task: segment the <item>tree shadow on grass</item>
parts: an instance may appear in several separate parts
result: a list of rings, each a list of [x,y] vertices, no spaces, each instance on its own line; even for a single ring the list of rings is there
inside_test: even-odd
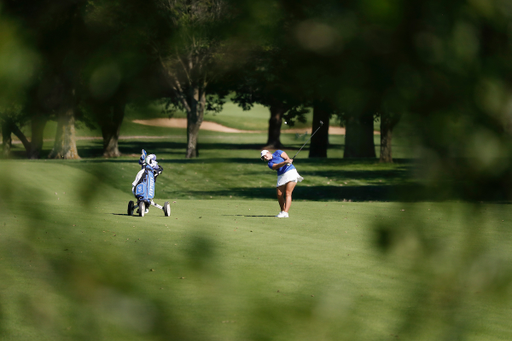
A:
[[[166,141],[165,138],[157,139],[144,139],[140,139],[126,140],[127,141],[119,140],[119,150],[123,156],[134,155],[139,155],[142,149],[146,149],[149,153],[170,155],[185,159],[186,147],[186,142],[178,142]],[[199,145],[199,156],[196,160],[208,160],[206,159],[201,159],[201,150],[251,150],[260,151],[262,144],[243,144],[221,143],[205,143]],[[88,140],[87,143],[79,146],[78,151],[81,158],[101,158],[103,155],[103,142],[100,140]],[[256,156],[252,161],[259,159]],[[48,155],[49,152],[42,155]]]
[[[508,200],[505,193],[499,193],[495,192],[483,193],[481,197],[477,200],[472,200],[464,197],[460,193],[451,191],[450,187],[444,188],[434,188],[415,183],[407,184],[385,185],[345,186],[297,186],[293,193],[293,201],[327,201],[350,202],[434,202],[446,201],[487,202],[506,204],[510,204],[510,200]],[[204,198],[222,198],[231,197],[239,199],[255,199],[259,200],[276,199],[276,190],[273,188],[231,188],[231,189],[220,191],[191,191],[186,193],[189,197]]]
[[[297,186],[293,193],[293,201],[327,201],[350,202],[433,202],[447,201],[486,202],[505,204],[511,204],[505,193],[499,193],[495,192],[483,193],[481,197],[477,200],[472,200],[464,197],[460,193],[451,191],[449,187],[445,189],[428,187],[417,183],[408,183],[410,184],[387,185],[345,186],[341,187],[331,186]],[[247,199],[254,199],[263,200],[276,198],[276,190],[273,188],[233,188],[223,191],[194,191],[187,193],[193,197],[201,197],[210,198],[229,197]]]
[[[399,168],[401,169],[379,170],[345,170],[341,169],[327,170],[309,170],[301,171],[300,174],[307,179],[308,176],[314,176],[323,177],[329,180],[337,180],[342,181],[347,180],[351,181],[352,180],[377,181],[379,180],[383,181],[396,181],[409,182],[411,178],[410,168]]]
[[[140,154],[141,149],[145,149],[151,153],[157,154],[159,153],[175,155],[185,158],[186,148],[187,146],[185,142],[177,142],[169,141],[168,137],[150,136],[126,140],[120,139],[118,143],[121,154],[125,155]],[[201,150],[252,150],[256,152],[262,149],[265,143],[220,143],[216,142],[212,143],[200,143],[198,145],[199,159],[201,156]],[[103,157],[103,140],[86,140],[87,142],[82,144],[79,140],[78,152],[80,156],[84,158]],[[298,151],[302,145],[298,143],[295,145],[293,144],[281,149],[285,151]],[[308,148],[304,148],[301,155],[308,155]],[[50,150],[46,151],[41,155],[48,155]],[[331,146],[331,148],[339,149],[339,146]],[[315,159],[318,160],[309,162],[318,162],[323,159]],[[258,158],[256,156],[253,160]]]
[[[160,140],[154,141],[142,139],[138,140],[133,138],[133,140],[119,141],[119,151],[123,156],[136,155],[140,155],[142,149],[146,149],[151,153],[163,153],[167,155],[174,155],[179,156],[184,155],[186,148],[186,143],[164,141]],[[85,158],[103,158],[103,142],[100,140],[95,140],[93,141],[87,141],[87,144],[81,145],[78,149],[80,157]],[[107,160],[113,160],[112,158]]]
[[[412,201],[425,200],[427,197],[416,195],[424,190],[420,185],[412,184],[407,185],[355,186],[345,186],[341,187],[329,186],[322,186],[296,187],[293,194],[293,200],[298,201],[304,200],[311,201],[350,201],[354,202],[371,201]],[[231,188],[227,190],[217,191],[190,191],[184,194],[194,197],[215,198],[224,197],[228,197],[248,199],[276,199],[276,192],[275,188]],[[409,194],[414,192],[414,196]]]

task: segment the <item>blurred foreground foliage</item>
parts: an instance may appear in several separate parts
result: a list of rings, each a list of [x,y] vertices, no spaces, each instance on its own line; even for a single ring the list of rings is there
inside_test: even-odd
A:
[[[136,339],[161,340],[231,339],[266,340],[363,340],[393,325],[394,335],[379,335],[380,339],[397,337],[415,340],[510,340],[511,269],[510,264],[510,216],[503,212],[512,195],[511,121],[512,9],[507,1],[346,1],[296,1],[230,1],[237,15],[216,29],[230,41],[264,44],[278,31],[283,35],[278,46],[289,54],[285,87],[302,100],[335,109],[348,123],[362,125],[369,122],[358,118],[377,112],[400,113],[418,157],[417,177],[429,190],[471,203],[445,203],[434,206],[440,213],[433,220],[424,217],[428,204],[388,204],[407,213],[407,219],[396,215],[383,219],[365,219],[359,229],[371,229],[372,243],[359,243],[356,250],[340,241],[340,254],[367,253],[365,261],[397,278],[395,295],[384,295],[378,279],[372,281],[373,296],[366,297],[354,288],[332,290],[332,297],[317,304],[291,297],[283,304],[272,303],[258,292],[265,272],[233,274],[217,260],[223,241],[192,233],[183,236],[185,252],[171,255],[160,242],[154,259],[169,265],[173,278],[186,271],[199,279],[188,289],[197,293],[198,300],[188,302],[176,295],[164,277],[153,280],[151,262],[145,263],[144,277],[131,266],[152,253],[143,248],[119,253],[102,247],[89,247],[83,233],[126,230],[129,224],[102,217],[99,210],[125,198],[122,193],[101,192],[101,176],[111,166],[101,162],[93,175],[61,166],[49,172],[43,162],[1,162],[0,212],[2,228],[0,236],[0,335],[3,339],[94,340]],[[150,69],[143,40],[160,41],[158,21],[147,15],[141,22],[136,14],[129,22],[142,26],[118,27],[110,11],[142,8],[138,2],[102,4],[84,17],[79,9],[87,2],[72,1],[77,17],[88,18],[97,31],[96,40],[105,32],[120,38],[124,32],[114,32],[117,28],[130,31],[122,46],[130,46],[132,34],[144,33],[135,40],[137,49],[106,49],[107,60],[101,51],[113,42],[93,46],[93,59],[87,59],[87,43],[102,41],[79,41],[79,25],[66,32],[77,40],[52,40],[52,36],[30,35],[14,11],[0,10],[0,105],[6,109],[47,94],[42,77],[55,72],[78,91],[83,84],[100,103],[121,94],[160,88],[157,81],[142,89]],[[211,310],[233,304],[248,304],[238,311],[244,321],[235,331],[205,324]],[[51,14],[38,16],[39,23],[51,32],[54,28]],[[338,211],[311,221],[319,228]],[[201,231],[208,223],[190,223],[190,231]],[[318,248],[304,258],[320,259],[323,251]],[[55,202],[54,197],[66,192],[66,206]],[[343,226],[342,214],[329,227]],[[307,278],[309,268],[303,268],[300,276]],[[480,200],[492,201],[493,205],[476,204]],[[76,24],[70,16],[61,20]],[[26,3],[27,14],[35,8]],[[327,272],[341,271],[333,265]],[[381,314],[367,314],[373,308]],[[310,235],[310,245],[318,241]],[[80,83],[85,74],[89,81]],[[503,219],[489,212],[499,212]],[[233,289],[242,290],[231,296]],[[17,110],[16,119],[23,120]]]

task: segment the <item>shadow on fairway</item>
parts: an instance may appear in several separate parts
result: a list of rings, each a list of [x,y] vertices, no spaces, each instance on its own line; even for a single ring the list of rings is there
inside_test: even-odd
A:
[[[476,201],[466,199],[448,189],[444,190],[440,188],[429,188],[419,184],[406,184],[402,185],[383,185],[349,186],[338,187],[332,186],[314,186],[306,187],[297,186],[293,193],[293,201],[327,201],[350,202],[396,202],[455,201]],[[206,197],[214,196],[218,198],[227,197],[231,197],[241,199],[276,200],[275,188],[230,188],[229,190],[221,191],[191,191],[186,194],[195,197]],[[477,201],[482,201],[509,204],[511,201],[503,199],[505,194],[496,192],[482,197]]]
[[[134,217],[137,218],[143,218],[145,217],[140,217],[139,214],[135,214],[131,215],[118,213],[106,213],[108,214],[116,216]],[[157,216],[162,216],[160,217],[165,218],[169,219],[169,217],[160,214]],[[151,213],[148,213],[145,215],[149,214]]]
[[[119,141],[119,150],[123,156],[136,155],[140,155],[142,148],[156,154],[161,153],[167,154],[165,155],[179,156],[183,157],[185,153],[186,147],[186,143],[172,142],[159,140],[153,141],[146,139],[132,139],[134,140]],[[103,144],[102,140],[96,140],[92,141],[88,141],[87,145],[79,146],[79,155],[83,158],[101,158],[103,155]],[[108,159],[109,161],[112,161],[116,159]],[[104,161],[107,159],[101,159]]]
[[[275,215],[224,215],[222,216],[227,216],[242,217],[246,217],[263,218],[275,218]]]
[[[164,154],[174,156],[185,160],[186,146],[186,142],[174,142],[166,140],[167,137],[151,137],[123,140],[121,135],[121,139],[118,142],[119,150],[124,157],[132,154],[139,155],[142,148],[155,154]],[[247,162],[251,162],[258,161],[258,153],[262,148],[263,144],[245,143],[246,144],[218,143],[199,143],[198,147],[199,157],[199,162],[201,155],[201,150],[245,150],[243,151],[253,150],[255,157],[246,159]],[[87,140],[87,144],[77,146],[80,157],[85,158],[101,158],[103,155],[103,140]],[[299,150],[301,144],[293,145],[290,144],[288,147],[281,149],[290,153]],[[312,162],[316,163],[323,159],[301,159],[301,162],[308,160],[314,160]],[[51,150],[44,150],[41,155],[45,158]],[[308,148],[302,150],[303,155],[307,158],[308,152]],[[19,150],[19,157],[23,159],[25,151]],[[340,148],[340,146],[331,146],[331,148]],[[208,161],[206,158],[203,162]]]
[[[140,217],[139,214],[127,215],[129,214],[123,213],[125,214],[117,213],[106,213],[108,214],[118,216],[134,217],[140,218],[144,218],[142,217]]]
[[[140,214],[137,214],[129,215],[125,213],[121,214],[123,213],[106,213],[108,214],[118,216],[134,217],[140,218],[138,217],[143,218],[138,215]]]
[[[299,201],[303,200],[312,201],[351,201],[355,202],[368,201],[411,201],[426,200],[425,196],[420,195],[424,190],[418,185],[410,185],[354,186],[346,186],[342,187],[326,186],[313,186],[307,187],[301,186],[297,186],[293,193],[293,201]],[[232,188],[222,191],[189,191],[184,194],[199,198],[213,196],[218,197],[228,197],[248,199],[275,199],[276,195],[275,188]]]

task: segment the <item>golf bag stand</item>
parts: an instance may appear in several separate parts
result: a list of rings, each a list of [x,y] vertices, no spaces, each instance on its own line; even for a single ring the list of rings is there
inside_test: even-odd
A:
[[[145,165],[144,173],[140,181],[136,186],[134,190],[134,194],[138,202],[135,205],[134,201],[130,201],[128,205],[128,215],[133,215],[134,210],[137,209],[140,216],[143,217],[147,213],[146,210],[149,209],[149,206],[153,206],[159,209],[163,210],[165,216],[170,216],[171,212],[170,203],[166,201],[163,206],[156,204],[153,200],[155,192],[155,176],[154,174],[155,170],[150,165]]]

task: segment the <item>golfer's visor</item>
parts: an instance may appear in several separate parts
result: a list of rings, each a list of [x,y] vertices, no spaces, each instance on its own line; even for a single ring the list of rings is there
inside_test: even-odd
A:
[[[261,155],[260,159],[263,161],[265,161],[264,157],[270,152],[267,150],[263,150],[261,151]]]

